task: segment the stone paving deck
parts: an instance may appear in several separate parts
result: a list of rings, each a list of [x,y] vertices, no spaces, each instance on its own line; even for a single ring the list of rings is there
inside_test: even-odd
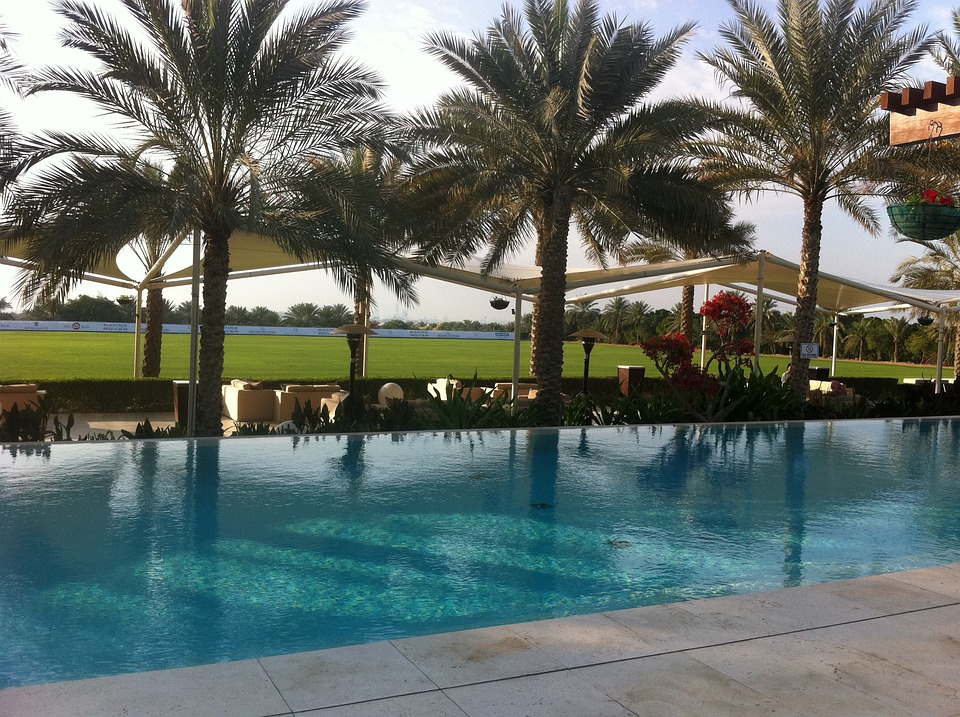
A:
[[[960,568],[960,564],[803,587],[428,636],[204,666],[0,690],[0,714],[4,717],[107,717],[112,715],[226,717],[607,717],[690,715],[810,715],[847,716],[960,715]]]

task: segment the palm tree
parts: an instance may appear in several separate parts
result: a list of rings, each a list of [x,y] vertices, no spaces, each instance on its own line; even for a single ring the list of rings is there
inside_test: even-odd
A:
[[[244,307],[236,306],[228,306],[225,312],[225,323],[228,325],[236,325],[234,326],[248,325],[250,320],[250,311]]]
[[[68,22],[61,32],[66,44],[87,52],[96,63],[40,70],[31,92],[64,91],[93,101],[108,117],[117,117],[123,132],[117,135],[52,133],[21,137],[14,145],[15,173],[7,210],[13,238],[28,240],[30,258],[38,262],[38,270],[22,290],[63,292],[101,258],[115,253],[137,235],[154,230],[181,232],[199,231],[203,236],[203,305],[196,429],[199,435],[221,434],[221,385],[224,356],[224,320],[232,234],[241,228],[273,241],[302,261],[331,261],[333,275],[343,288],[352,288],[359,264],[390,280],[391,256],[377,246],[326,244],[324,239],[329,217],[336,214],[305,199],[299,188],[315,174],[309,158],[328,154],[354,139],[372,136],[384,115],[378,102],[379,82],[374,75],[338,54],[346,39],[345,27],[363,8],[358,0],[338,0],[316,5],[296,4],[290,0],[235,2],[228,0],[127,0],[116,7],[120,17],[112,17],[90,0],[57,0],[53,7]],[[165,177],[154,182],[136,172],[142,158],[164,168]]]
[[[443,31],[428,37],[428,50],[463,82],[441,97],[434,108],[422,110],[414,117],[413,130],[425,146],[415,163],[416,198],[434,209],[430,237],[422,242],[422,252],[428,259],[458,262],[486,247],[481,263],[487,271],[502,263],[531,237],[536,237],[536,262],[541,270],[541,287],[534,310],[531,367],[540,384],[539,401],[547,421],[558,422],[562,411],[561,386],[567,257],[571,224],[576,224],[589,256],[601,266],[621,248],[631,229],[647,234],[686,229],[691,247],[721,223],[722,195],[696,180],[691,165],[679,156],[679,143],[704,127],[704,118],[687,103],[643,101],[675,63],[693,25],[683,25],[656,40],[647,24],[625,24],[611,16],[600,17],[597,0],[578,0],[573,8],[566,0],[526,0],[522,14],[508,6],[484,34],[469,39]]]
[[[281,320],[279,314],[275,311],[263,306],[257,306],[250,310],[249,317],[249,324],[253,326],[278,326]]]
[[[923,27],[906,34],[899,34],[915,4],[914,0],[874,0],[863,6],[856,0],[826,0],[822,8],[817,0],[778,0],[778,17],[770,18],[759,5],[745,0],[729,0],[737,19],[720,27],[728,46],[700,56],[730,85],[740,105],[712,105],[724,131],[701,148],[706,176],[728,189],[749,195],[767,189],[796,195],[803,201],[803,222],[796,316],[796,340],[793,345],[791,384],[798,393],[806,393],[808,361],[800,359],[800,344],[813,338],[824,205],[832,199],[864,229],[876,235],[880,223],[864,195],[875,179],[893,179],[897,152],[888,147],[888,118],[876,113],[880,91],[909,84],[907,72],[932,47],[932,38]]]
[[[919,289],[950,290],[960,289],[960,234],[955,233],[927,248],[926,252],[920,257],[913,256],[906,259],[899,264],[895,272],[890,278],[891,282],[901,283],[904,287]],[[960,375],[960,315],[954,313],[948,315],[948,322],[954,332],[954,369]]]
[[[613,297],[606,305],[601,313],[601,325],[603,329],[610,334],[614,343],[623,343],[624,335],[624,331],[628,324],[629,306],[629,302],[623,297]]]
[[[594,328],[601,313],[594,301],[576,302],[570,310],[570,315],[576,330]]]
[[[875,322],[879,320],[874,317],[861,316],[856,319],[847,327],[843,345],[848,348],[854,348],[857,352],[857,360],[864,361],[864,350],[868,345],[876,330]]]
[[[822,355],[826,356],[830,354],[825,347],[829,346],[832,348],[833,332],[836,319],[833,315],[822,312],[817,312],[814,321],[814,339],[824,348]]]
[[[355,322],[355,316],[345,304],[336,304],[321,307],[318,311],[317,316],[318,325],[328,327],[337,327]]]
[[[281,324],[285,326],[298,327],[317,327],[321,325],[320,316],[320,307],[312,303],[299,303],[289,306],[281,319]]]
[[[642,301],[631,302],[627,310],[626,325],[633,331],[633,341],[639,341],[649,337],[644,332],[644,327],[648,324],[651,310],[650,305]]]
[[[892,360],[896,364],[900,359],[900,348],[908,337],[912,330],[912,326],[908,320],[902,317],[890,317],[882,321],[883,328],[889,335],[893,343]]]

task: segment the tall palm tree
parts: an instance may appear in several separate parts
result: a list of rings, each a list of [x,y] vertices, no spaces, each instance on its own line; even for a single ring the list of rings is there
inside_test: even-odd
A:
[[[481,265],[488,270],[498,266],[533,236],[536,240],[535,260],[541,271],[541,289],[534,309],[531,369],[540,384],[539,402],[548,421],[560,421],[563,327],[569,233],[575,223],[589,256],[601,266],[620,249],[631,229],[651,234],[678,227],[687,229],[691,247],[721,221],[722,196],[696,179],[690,164],[679,157],[678,144],[704,127],[704,118],[687,103],[644,101],[676,61],[693,25],[683,25],[657,40],[646,24],[627,24],[599,13],[597,0],[527,0],[521,13],[508,6],[484,34],[470,39],[439,31],[428,38],[428,50],[463,82],[413,118],[413,128],[425,151],[414,164],[418,198],[434,210],[431,240],[423,242],[422,254],[436,261],[460,261],[485,247]]]
[[[860,316],[849,324],[845,333],[844,346],[856,350],[857,354],[857,360],[864,361],[864,350],[868,345],[876,330],[876,322],[879,320],[875,317]]]
[[[87,53],[96,63],[43,69],[37,73],[31,92],[65,91],[92,101],[108,117],[116,117],[123,132],[112,135],[50,132],[22,137],[15,143],[16,173],[7,210],[14,238],[26,239],[39,268],[34,279],[53,279],[58,293],[77,282],[82,272],[148,230],[200,231],[203,236],[203,305],[196,429],[200,435],[220,435],[220,389],[224,358],[224,319],[232,234],[241,228],[273,241],[303,261],[331,260],[334,276],[344,289],[353,287],[356,266],[370,267],[390,283],[391,257],[377,246],[327,242],[326,227],[336,213],[306,200],[299,188],[313,173],[310,157],[323,156],[352,140],[373,135],[380,123],[379,82],[373,74],[338,54],[346,39],[345,25],[363,8],[359,0],[338,0],[309,6],[288,0],[124,0],[113,17],[93,0],[55,0],[53,7],[67,22],[61,34],[66,44]],[[154,181],[137,174],[136,165],[145,158],[164,168],[165,178]],[[39,283],[27,281],[22,288],[28,295]]]
[[[628,300],[623,297],[614,297],[608,301],[606,305],[601,312],[601,325],[603,329],[611,335],[611,338],[614,343],[623,343],[625,330],[628,325],[629,308],[630,306]]]
[[[577,330],[582,329],[594,328],[601,314],[601,312],[594,301],[576,302],[570,311],[570,315]]]
[[[760,4],[744,0],[730,0],[736,19],[719,29],[728,46],[700,55],[732,89],[739,105],[713,105],[724,131],[702,148],[703,168],[711,180],[748,196],[764,189],[796,195],[803,201],[803,222],[796,313],[797,323],[792,355],[791,385],[799,393],[806,393],[808,360],[800,360],[800,343],[813,340],[824,205],[832,199],[864,229],[876,235],[880,224],[864,193],[881,190],[870,182],[895,177],[897,152],[888,147],[888,118],[877,113],[879,92],[908,85],[907,71],[932,48],[933,38],[923,27],[901,35],[916,0],[823,0],[777,0],[778,16],[770,18]]]
[[[632,331],[634,341],[639,341],[648,337],[644,332],[644,327],[648,324],[651,313],[651,309],[650,305],[642,301],[632,301],[627,310],[626,324]]]
[[[955,233],[927,248],[926,252],[920,257],[913,256],[902,261],[889,279],[908,288],[922,289],[951,290],[960,289],[960,234]],[[960,375],[960,316],[956,313],[948,315],[948,322],[954,333],[954,369]]]
[[[908,337],[912,330],[910,323],[906,318],[900,317],[892,317],[884,319],[882,323],[884,331],[890,336],[893,345],[892,354],[892,362],[897,363],[900,359],[900,348]]]

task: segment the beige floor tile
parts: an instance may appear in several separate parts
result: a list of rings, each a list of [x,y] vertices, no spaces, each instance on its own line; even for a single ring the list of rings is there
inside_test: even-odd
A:
[[[956,687],[944,685],[924,677],[895,663],[844,645],[816,638],[820,631],[769,638],[762,641],[763,647],[877,699],[893,710],[902,710],[903,714],[950,715],[960,710],[960,690]]]
[[[513,677],[535,674],[563,668],[559,662],[520,637],[518,633],[507,627],[494,627],[453,633],[440,634],[391,641],[395,646],[430,679],[442,688]]]
[[[639,716],[666,717],[733,715],[740,717],[751,717],[755,715],[797,715],[784,709],[773,700],[694,659],[693,652],[656,656],[575,670],[575,674]]]
[[[0,714],[4,717],[99,717],[126,716],[147,717],[175,715],[179,717],[261,717],[265,715],[288,715],[291,711],[256,660],[248,660],[189,668],[166,670],[10,689],[0,691]]]
[[[470,717],[633,717],[632,713],[606,695],[568,672],[525,677],[501,682],[495,682],[454,688],[444,691]]]
[[[362,701],[403,695],[432,690],[437,687],[388,642],[382,642],[333,649],[261,658],[260,663],[293,711],[302,711]]]
[[[903,705],[866,694],[798,661],[784,657],[776,651],[763,648],[760,640],[746,643],[708,648],[696,651],[694,658],[699,661],[777,702],[784,708],[803,715],[822,715],[850,717],[903,717],[904,711]]]
[[[838,626],[817,633],[816,638],[843,645],[896,664],[900,667],[946,686],[960,686],[960,630],[956,624],[960,619],[960,607],[950,607],[890,617],[870,625],[869,629],[858,629],[857,625]]]
[[[856,602],[824,592],[802,588],[786,589],[681,603],[679,607],[724,628],[737,631],[741,638],[762,636],[881,616],[882,612]]]
[[[657,654],[679,650],[718,644],[739,640],[743,637],[738,631],[701,618],[684,608],[685,603],[679,603],[615,611],[604,614],[628,628],[642,641],[650,646],[648,654]]]
[[[301,713],[296,717],[463,717],[467,717],[466,713],[462,710],[449,698],[441,692],[429,692],[343,706]]]
[[[564,666],[573,667],[650,654],[652,648],[637,636],[633,630],[603,614],[595,614],[519,624],[509,626],[524,639],[552,657]]]
[[[952,567],[932,568],[915,570],[892,574],[891,578],[928,590],[943,594],[960,601],[960,571]]]
[[[865,605],[886,614],[890,614],[949,604],[955,600],[951,597],[916,586],[887,575],[880,575],[826,583],[813,586],[814,590],[830,594]]]

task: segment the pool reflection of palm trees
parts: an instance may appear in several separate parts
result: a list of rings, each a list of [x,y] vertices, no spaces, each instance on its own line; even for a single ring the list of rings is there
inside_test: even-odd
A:
[[[785,512],[784,539],[783,587],[792,587],[800,585],[803,579],[803,564],[802,555],[805,532],[805,495],[807,475],[807,462],[804,452],[804,425],[800,423],[787,427],[784,443],[785,485],[784,498]]]

